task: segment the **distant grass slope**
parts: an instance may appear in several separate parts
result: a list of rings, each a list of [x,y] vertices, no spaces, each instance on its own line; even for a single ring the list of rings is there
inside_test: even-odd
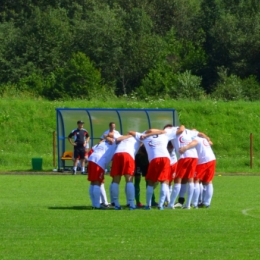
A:
[[[217,157],[217,171],[226,172],[258,172],[260,164],[258,159],[260,155],[259,142],[260,144],[260,136],[258,133],[260,125],[260,108],[259,103],[246,102],[242,101],[236,102],[220,102],[208,100],[197,102],[185,100],[181,101],[169,100],[149,100],[142,102],[137,101],[135,98],[115,99],[107,101],[97,100],[88,101],[84,100],[62,101],[49,101],[21,96],[19,97],[5,97],[1,98],[0,107],[1,112],[0,117],[0,163],[2,171],[19,170],[27,170],[31,169],[31,159],[34,157],[42,157],[44,170],[48,170],[52,169],[52,134],[56,127],[56,113],[55,108],[87,108],[175,108],[178,112],[180,122],[188,128],[195,128],[209,135],[214,143],[213,148]],[[250,161],[249,158],[249,137],[251,132],[254,136],[254,166],[252,171],[249,166]]]

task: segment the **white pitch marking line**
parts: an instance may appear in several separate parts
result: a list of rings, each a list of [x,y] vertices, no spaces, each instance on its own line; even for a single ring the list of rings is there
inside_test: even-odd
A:
[[[248,213],[250,211],[254,209],[255,208],[248,208],[250,209],[246,209],[242,210],[242,214],[246,216],[249,216],[255,218],[260,219],[260,216],[255,216]]]

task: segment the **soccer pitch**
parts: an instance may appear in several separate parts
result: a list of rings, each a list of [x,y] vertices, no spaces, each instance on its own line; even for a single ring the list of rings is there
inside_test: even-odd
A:
[[[260,252],[258,244],[260,240],[260,207],[259,176],[216,176],[214,180],[214,195],[210,209],[185,210],[179,209],[162,211],[155,209],[148,211],[140,209],[132,211],[127,209],[120,211],[110,210],[91,210],[88,189],[89,185],[85,176],[57,175],[0,175],[1,189],[0,202],[1,232],[0,255],[2,260],[16,259],[258,259]],[[124,181],[120,186],[120,203],[125,206]],[[145,204],[145,193],[144,180],[142,179],[141,201]],[[106,175],[106,190],[108,195],[108,186],[111,179]],[[156,188],[156,198],[158,199],[159,188]]]

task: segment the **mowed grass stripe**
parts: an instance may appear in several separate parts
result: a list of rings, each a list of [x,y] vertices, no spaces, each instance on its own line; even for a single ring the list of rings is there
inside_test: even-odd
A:
[[[90,201],[88,193],[89,184],[84,176],[80,176],[2,175],[0,179],[1,187],[0,219],[1,236],[0,251],[1,259],[159,259],[257,259],[259,252],[258,242],[260,238],[260,211],[258,185],[259,177],[236,176],[214,177],[214,196],[210,209],[186,210],[167,210],[161,211],[154,209],[150,211],[140,210],[130,211],[126,209],[121,211],[110,210],[100,211],[90,210]],[[124,182],[121,183],[120,190],[121,203],[125,206]],[[145,203],[145,185],[143,179],[142,184],[141,202]],[[106,190],[108,191],[110,178],[106,177]],[[242,211],[251,208],[250,215],[245,215]],[[157,187],[156,196],[158,198],[159,189]]]

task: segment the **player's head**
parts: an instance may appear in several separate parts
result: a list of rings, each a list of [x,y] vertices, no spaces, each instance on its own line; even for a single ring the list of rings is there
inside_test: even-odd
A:
[[[140,153],[144,155],[147,155],[147,152],[145,146],[142,144],[144,143],[142,143],[139,148],[138,153]]]
[[[114,138],[114,133],[113,132],[109,132],[108,135],[108,137],[113,138]]]
[[[110,122],[109,124],[109,128],[111,132],[112,131],[115,130],[116,126],[114,122]]]
[[[82,128],[84,124],[85,123],[81,120],[78,120],[77,122],[78,128]]]
[[[166,124],[163,129],[170,128],[174,127],[173,126],[172,124]]]
[[[167,148],[169,152],[172,152],[174,147],[173,146],[172,142],[170,140],[167,145]]]

